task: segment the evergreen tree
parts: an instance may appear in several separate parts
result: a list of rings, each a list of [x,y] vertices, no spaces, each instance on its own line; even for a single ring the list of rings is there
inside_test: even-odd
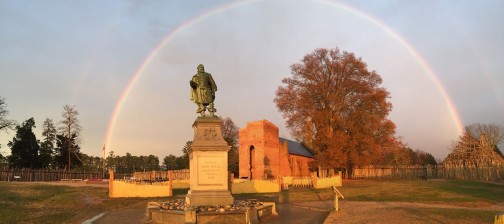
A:
[[[192,146],[193,141],[187,141],[182,150],[183,154],[182,156],[178,157],[177,158],[177,165],[179,169],[188,169],[189,167],[189,152]]]
[[[189,152],[190,148],[191,150],[192,144],[194,142],[190,141],[187,141],[182,150],[183,154],[186,156],[188,156]]]
[[[82,153],[81,154],[80,160],[82,161],[82,165],[81,169],[84,171],[91,172],[95,172],[95,173],[104,171],[103,170],[102,167],[102,161],[100,157],[96,156],[90,156],[86,154]]]
[[[41,167],[40,163],[38,159],[40,147],[35,135],[33,132],[33,128],[35,128],[35,122],[32,117],[24,122],[21,126],[16,126],[16,136],[7,144],[11,149],[11,156],[9,157],[9,161],[10,167],[17,168],[29,168],[36,169]]]
[[[178,166],[177,161],[177,157],[171,154],[170,155],[165,157],[163,160],[163,166],[165,170],[176,170],[181,169]]]
[[[7,168],[9,166],[8,157],[3,156],[0,152],[0,169]]]
[[[160,170],[159,159],[158,157],[153,155],[150,155],[146,157],[145,156],[146,160],[147,170]]]
[[[52,120],[53,119],[46,118],[46,119],[43,124],[43,129],[42,134],[43,136],[43,140],[40,145],[40,151],[39,160],[42,168],[49,168],[53,160],[54,149],[56,140],[56,135],[57,133],[56,128]]]
[[[114,169],[116,164],[115,163],[115,159],[116,155],[115,157],[114,152],[112,149],[111,151],[109,151],[108,155],[105,160],[105,165],[107,169],[108,170],[112,170],[116,171]]]
[[[54,160],[55,166],[69,170],[67,166],[70,158],[70,163],[73,167],[82,165],[82,162],[80,158],[82,155],[80,152],[80,148],[76,141],[76,134],[72,134],[72,138],[67,138],[65,135],[59,134],[57,136]]]

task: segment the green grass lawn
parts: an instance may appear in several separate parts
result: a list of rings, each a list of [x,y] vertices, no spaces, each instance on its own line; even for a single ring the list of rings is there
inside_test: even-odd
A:
[[[393,180],[376,179],[372,180],[356,180],[344,181],[343,186],[338,188],[345,197],[345,200],[354,201],[377,201],[400,202],[412,202],[432,204],[443,204],[461,206],[484,206],[504,202],[504,185],[500,184],[477,182],[442,180],[430,180],[426,181],[416,180]],[[263,198],[264,200],[271,201],[282,202],[282,200],[290,202],[325,200],[330,200],[334,197],[332,191],[328,189],[319,189],[303,188],[292,188],[288,191],[284,191],[280,193],[262,194],[243,194],[235,197]]]
[[[56,186],[37,183],[14,183],[0,182],[0,223],[79,223],[94,216],[111,209],[130,208],[145,208],[148,201],[152,201],[157,199],[136,199],[132,198],[122,199],[108,199],[108,188],[87,186],[83,187]]]
[[[358,201],[382,201],[399,202],[438,203],[468,207],[475,206],[484,206],[504,202],[504,185],[489,183],[448,180],[431,180],[427,181],[413,180],[382,180],[350,181],[346,182],[341,189],[347,200]]]
[[[24,183],[0,182],[0,223],[79,223],[103,212],[115,209],[132,208],[144,209],[148,201],[160,201],[169,200],[169,198],[134,198],[108,199],[108,188],[87,186],[77,187],[48,185],[37,183]],[[417,180],[354,180],[344,181],[343,186],[338,189],[344,194],[345,200],[354,201],[412,202],[431,204],[438,204],[455,205],[467,207],[484,207],[504,202],[504,185],[487,183],[460,181],[434,180],[423,181]],[[235,199],[255,198],[264,201],[274,201],[278,203],[291,203],[307,201],[332,200],[334,196],[330,189],[291,188],[290,190],[278,193],[258,194],[246,194],[234,195]],[[404,208],[405,212],[422,217],[429,217],[424,214],[447,217],[465,217],[469,219],[488,221],[493,213],[488,211],[469,211],[461,209],[431,208],[422,208],[414,209]],[[187,189],[175,189],[173,198],[183,198],[187,192]]]

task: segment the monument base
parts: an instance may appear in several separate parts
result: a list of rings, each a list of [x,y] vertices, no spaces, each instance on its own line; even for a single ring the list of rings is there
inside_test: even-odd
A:
[[[209,205],[213,206],[222,205],[230,205],[234,203],[234,199],[228,190],[190,190],[187,194],[185,199],[186,203],[192,206],[205,206]]]
[[[257,223],[273,215],[277,215],[275,202],[260,202],[254,199],[240,200],[231,205],[207,206],[197,206],[195,207],[185,204],[182,199],[176,199],[176,200],[165,202],[149,202],[146,211],[146,219],[155,223],[188,224],[213,224],[217,223],[222,224],[252,224]]]

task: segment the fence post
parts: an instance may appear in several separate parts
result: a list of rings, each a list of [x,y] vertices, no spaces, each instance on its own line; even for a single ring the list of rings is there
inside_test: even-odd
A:
[[[172,178],[173,180],[172,176],[173,178],[172,174],[172,170],[169,170],[168,173],[169,182],[170,190],[170,196],[173,196],[173,185]]]
[[[315,173],[311,175],[312,184],[313,188],[317,189],[317,176],[315,174]]]
[[[113,195],[113,188],[114,174],[113,170],[110,170],[109,173],[109,197],[112,197]]]

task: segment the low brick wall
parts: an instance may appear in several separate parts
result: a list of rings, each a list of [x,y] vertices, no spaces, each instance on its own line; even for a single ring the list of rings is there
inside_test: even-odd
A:
[[[283,178],[283,184],[286,185],[292,185],[293,177],[291,176],[286,176],[281,178]]]
[[[109,198],[134,197],[167,197],[172,196],[172,190],[170,187],[169,182],[160,182],[152,184],[139,183],[119,181],[118,179],[113,181],[109,182]]]
[[[172,187],[173,189],[177,189],[190,188],[190,181],[189,179],[181,180],[176,179],[172,181]]]
[[[342,186],[342,179],[340,175],[331,177],[323,178],[317,178],[315,177],[312,179],[313,183],[313,187],[317,189],[326,188],[328,188],[332,186]]]
[[[231,185],[231,192],[232,194],[253,193],[262,193],[279,192],[280,190],[280,185],[278,181],[274,180],[243,180],[235,179]]]
[[[123,180],[114,180],[114,172],[110,170],[109,175],[109,198],[136,197],[168,197],[173,195],[172,189],[170,181],[149,183],[139,182],[127,182]]]

